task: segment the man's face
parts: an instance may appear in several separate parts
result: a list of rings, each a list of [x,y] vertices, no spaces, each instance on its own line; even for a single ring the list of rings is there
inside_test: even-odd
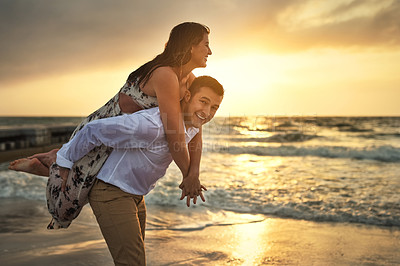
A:
[[[198,128],[212,119],[218,109],[223,97],[214,92],[211,88],[207,87],[202,87],[193,95],[187,94],[184,99],[185,103],[183,107],[184,119],[186,127],[194,127]]]

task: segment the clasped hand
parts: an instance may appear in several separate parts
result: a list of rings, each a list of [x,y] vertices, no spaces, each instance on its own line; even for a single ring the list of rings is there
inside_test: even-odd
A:
[[[196,204],[197,200],[197,198],[199,195],[203,202],[205,202],[205,199],[203,194],[202,191],[207,191],[206,187],[202,186],[198,177],[199,176],[188,176],[184,178],[182,182],[179,186],[180,189],[182,189],[182,192],[180,200],[185,199],[183,198],[187,197],[187,206],[190,207],[190,201],[193,197],[193,204]]]

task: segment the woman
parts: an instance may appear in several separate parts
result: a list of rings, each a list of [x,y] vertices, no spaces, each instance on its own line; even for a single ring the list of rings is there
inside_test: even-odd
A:
[[[179,102],[183,95],[195,77],[191,71],[199,67],[206,67],[207,57],[212,54],[209,45],[208,35],[210,31],[208,27],[194,22],[186,22],[173,27],[163,52],[130,74],[126,83],[116,95],[102,107],[87,117],[77,128],[72,135],[72,137],[86,124],[93,120],[134,112],[141,109],[159,106],[171,153],[174,160],[183,175],[183,180],[180,186],[182,190],[182,198],[187,195],[187,204],[192,197],[195,203],[196,198],[201,192],[201,185],[199,179],[199,168],[201,155],[202,139],[201,132],[192,140],[192,144],[188,151],[185,141],[183,124]],[[94,182],[96,175],[112,150],[104,146],[100,146],[75,163],[70,172],[66,186],[65,193],[61,193],[61,188],[57,182],[52,183],[51,175],[55,178],[59,177],[58,167],[53,164],[47,189],[49,211],[53,216],[61,217],[67,222],[60,225],[53,220],[47,228],[68,227],[70,223],[79,213],[81,209],[87,202],[87,196]],[[56,151],[52,150],[50,153],[35,155],[29,158],[43,162],[49,161],[49,157],[54,156]],[[18,169],[18,161],[10,164],[10,169],[24,171],[23,167]]]

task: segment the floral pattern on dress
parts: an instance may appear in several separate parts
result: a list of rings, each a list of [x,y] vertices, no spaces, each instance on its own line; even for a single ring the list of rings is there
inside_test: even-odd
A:
[[[111,153],[113,149],[102,145],[95,148],[74,164],[69,173],[65,191],[61,191],[62,179],[59,174],[59,167],[56,163],[51,166],[47,185],[46,194],[48,209],[53,218],[47,228],[50,229],[67,228],[71,223],[79,214],[84,205],[88,204],[88,195],[96,179],[97,174]],[[138,104],[143,108],[146,109],[158,106],[156,97],[146,95],[140,89],[137,83],[126,82],[119,92],[103,106],[91,114],[79,124],[71,136],[71,138],[89,122],[93,120],[122,115],[118,102],[119,98],[119,93],[123,93],[129,96]]]

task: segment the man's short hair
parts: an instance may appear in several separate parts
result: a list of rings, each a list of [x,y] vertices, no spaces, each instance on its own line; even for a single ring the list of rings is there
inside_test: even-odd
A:
[[[224,89],[222,85],[215,79],[209,76],[200,76],[196,78],[195,78],[188,90],[190,91],[192,97],[198,92],[201,87],[207,87],[212,89],[216,94],[220,96],[224,96]]]

